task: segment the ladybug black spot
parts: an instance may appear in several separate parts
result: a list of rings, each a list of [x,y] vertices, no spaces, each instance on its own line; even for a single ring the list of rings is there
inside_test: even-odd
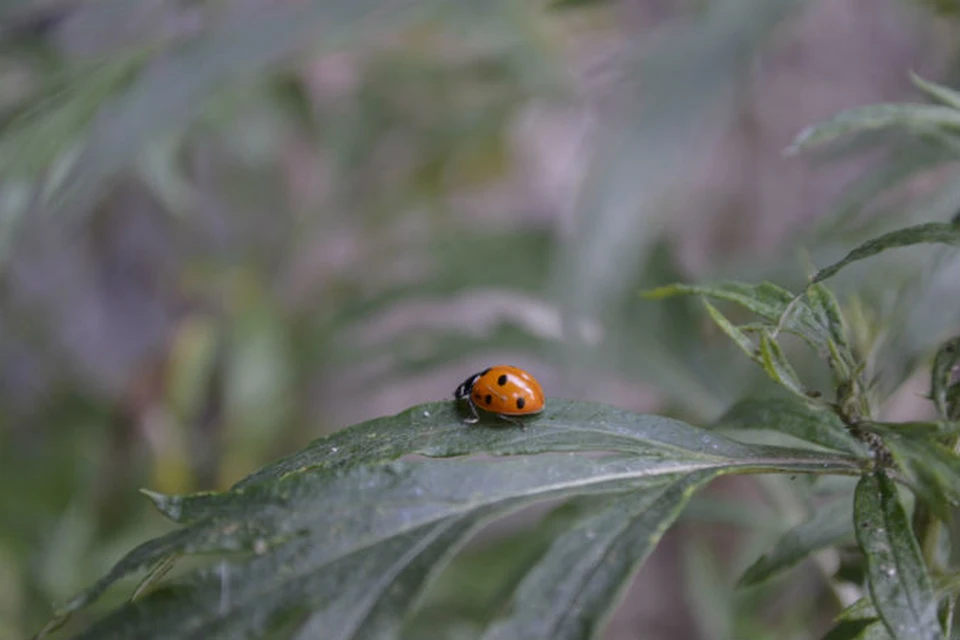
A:
[[[523,397],[519,397],[516,401],[516,405],[518,409],[523,409],[525,405],[525,400]]]
[[[492,395],[488,394],[487,394],[484,399],[484,402],[488,405],[490,405],[492,402]]]
[[[478,391],[474,393],[474,396],[477,401],[481,400],[482,394]]]
[[[506,374],[501,374],[498,378],[497,382],[498,386],[502,386],[506,385],[507,381],[507,377],[508,378]]]

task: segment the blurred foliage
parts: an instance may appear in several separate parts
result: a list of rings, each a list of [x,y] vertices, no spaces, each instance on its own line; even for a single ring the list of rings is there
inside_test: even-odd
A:
[[[451,0],[258,3],[155,0],[0,0],[0,556],[0,637],[26,637],[49,619],[51,603],[62,603],[107,570],[129,548],[169,527],[135,491],[142,486],[168,493],[225,488],[261,465],[345,424],[451,392],[435,385],[503,353],[554,372],[557,394],[587,399],[620,387],[623,402],[642,404],[649,391],[664,411],[696,423],[712,421],[744,393],[775,386],[711,327],[688,298],[650,303],[635,291],[689,278],[669,223],[674,193],[684,188],[684,166],[732,117],[758,52],[772,31],[803,9],[803,1],[739,0],[675,3],[670,30],[651,40],[635,37],[628,2],[484,3]],[[889,397],[923,364],[960,315],[956,256],[906,249],[840,273],[835,282],[857,349],[877,355],[863,376]],[[960,183],[952,176],[926,197],[875,209],[894,186],[956,158],[942,123],[912,120],[907,137],[885,128],[834,155],[881,150],[887,157],[853,186],[813,231],[793,237],[817,265],[831,264],[853,243],[904,224],[948,219],[960,200]],[[525,117],[550,110],[596,110],[590,140],[575,156],[587,178],[578,194],[539,198],[516,139]],[[710,275],[797,287],[804,277],[790,251],[767,259],[732,252]],[[476,579],[454,564],[415,622],[469,626],[471,612],[441,605]],[[766,621],[773,593],[738,607],[729,629],[805,628],[808,619]],[[577,49],[593,38],[617,43],[600,68],[614,76],[589,93],[597,67],[582,71]],[[487,594],[518,580],[514,556],[489,553]],[[826,389],[830,375],[810,354],[785,346],[798,376]],[[715,584],[738,575],[700,551],[689,573]],[[812,489],[800,485],[785,512],[796,518]]]

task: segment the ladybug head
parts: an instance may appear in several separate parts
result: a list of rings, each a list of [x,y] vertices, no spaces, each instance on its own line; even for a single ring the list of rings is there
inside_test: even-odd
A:
[[[454,396],[455,399],[461,399],[469,396],[475,383],[479,378],[481,374],[474,374],[468,378],[455,389]]]

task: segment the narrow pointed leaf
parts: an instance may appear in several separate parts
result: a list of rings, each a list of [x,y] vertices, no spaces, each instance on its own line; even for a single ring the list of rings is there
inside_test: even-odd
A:
[[[949,223],[926,223],[889,232],[862,244],[853,250],[845,257],[839,261],[818,271],[813,277],[812,282],[817,283],[833,276],[849,264],[872,257],[887,250],[919,244],[944,244],[952,246],[960,246],[960,225]]]
[[[857,540],[867,560],[869,588],[874,605],[891,635],[898,640],[940,640],[944,637],[937,616],[937,600],[917,542],[893,482],[881,471],[862,476],[855,492],[854,517]]]
[[[753,342],[741,329],[731,322],[715,307],[704,299],[703,303],[712,319],[737,346],[749,357],[754,360],[758,360],[757,347]]]
[[[942,130],[947,131],[960,131],[960,112],[948,107],[917,104],[878,104],[848,110],[841,113],[829,121],[808,127],[799,133],[786,153],[795,153],[808,148],[833,141],[840,137],[856,133],[894,128],[900,128],[922,132]]]
[[[928,81],[911,71],[910,76],[911,81],[921,90],[929,96],[946,106],[960,110],[960,92],[945,86]]]
[[[824,328],[838,349],[846,350],[849,346],[845,330],[844,322],[839,303],[831,290],[822,284],[817,283],[810,286],[805,293],[805,298],[814,316],[818,318],[820,326]]]
[[[696,490],[714,477],[714,473],[706,472],[689,475],[665,487],[611,499],[595,515],[585,518],[560,537],[521,584],[514,598],[510,614],[490,627],[482,640],[511,640],[515,638],[557,640],[595,637],[632,577]]]
[[[775,544],[773,550],[760,558],[744,572],[739,583],[742,587],[754,586],[772,578],[793,567],[815,552],[853,538],[853,524],[850,511],[850,503],[846,500],[836,500],[823,507],[816,509],[812,517],[784,534]]]
[[[735,430],[764,429],[783,433],[827,448],[865,457],[867,451],[864,445],[852,435],[834,411],[826,407],[797,396],[790,396],[783,398],[749,399],[739,402],[726,412],[711,428],[718,430]]]
[[[795,371],[786,358],[778,342],[764,332],[761,336],[760,350],[763,369],[773,380],[799,396],[806,397],[806,392]]]
[[[788,291],[771,283],[751,284],[729,281],[706,286],[679,284],[672,284],[643,292],[644,298],[659,299],[679,295],[698,295],[703,297],[737,303],[752,312],[769,321],[775,321],[795,297]]]
[[[425,595],[423,601],[405,626],[401,637],[415,639],[433,636],[438,619],[453,620],[476,628],[475,638],[479,636],[486,625],[501,615],[513,593],[525,576],[546,552],[557,536],[568,530],[576,520],[595,512],[606,497],[593,495],[568,500],[552,510],[535,524],[487,540],[452,559]]]

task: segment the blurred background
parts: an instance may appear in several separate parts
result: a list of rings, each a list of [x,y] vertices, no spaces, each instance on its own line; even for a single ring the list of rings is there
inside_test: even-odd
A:
[[[908,72],[950,85],[960,72],[953,2],[894,0],[563,0],[536,2],[441,0],[0,0],[0,638],[28,637],[48,619],[52,608],[101,575],[128,549],[170,528],[136,491],[184,492],[227,487],[258,467],[338,428],[445,397],[470,373],[501,361],[528,368],[551,396],[594,400],[707,424],[739,397],[771,389],[690,301],[645,302],[637,292],[670,281],[767,280],[796,289],[812,271],[883,228],[950,218],[960,206],[960,176],[943,148],[904,136],[873,134],[816,154],[784,155],[797,132],[846,108],[886,101],[923,101]],[[608,631],[608,638],[815,638],[830,620],[822,577],[815,569],[762,594],[733,594],[728,586],[781,527],[804,513],[789,481],[725,481],[699,501],[644,568]],[[924,415],[925,378],[916,370],[934,343],[960,322],[960,263],[946,252],[905,250],[848,271],[835,282],[859,346],[876,358],[890,418]],[[427,625],[470,634],[472,601],[503,596],[496,588],[518,554],[533,553],[539,542],[504,526],[473,547],[445,573],[420,614]],[[798,349],[799,368],[827,388],[826,368]]]

